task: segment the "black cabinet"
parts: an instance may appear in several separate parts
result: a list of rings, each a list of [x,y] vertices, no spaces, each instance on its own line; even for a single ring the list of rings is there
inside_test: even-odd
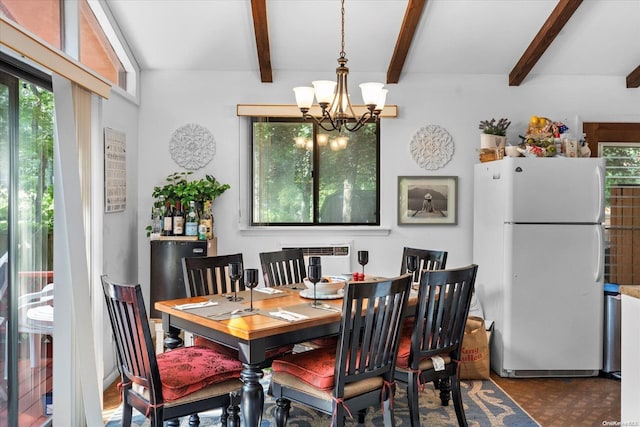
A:
[[[161,318],[161,313],[153,308],[156,301],[182,298],[186,297],[181,261],[183,257],[188,257],[207,256],[208,241],[160,239],[158,240],[151,240],[151,258],[150,263],[151,267],[150,282],[150,318]]]

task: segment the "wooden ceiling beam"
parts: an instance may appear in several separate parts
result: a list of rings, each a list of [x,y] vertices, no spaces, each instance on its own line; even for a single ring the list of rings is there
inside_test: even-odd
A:
[[[391,84],[398,83],[408,52],[414,38],[418,23],[419,23],[426,4],[427,0],[408,0],[401,28],[387,73],[387,84]]]
[[[266,0],[251,0],[252,13],[256,43],[258,61],[259,65],[261,80],[264,83],[269,83],[273,82],[270,54],[269,36],[267,12]]]
[[[627,88],[636,88],[640,87],[640,65],[634,69],[626,78],[626,82]]]
[[[529,73],[565,25],[582,2],[582,0],[560,0],[552,12],[509,75],[509,86],[519,86]]]

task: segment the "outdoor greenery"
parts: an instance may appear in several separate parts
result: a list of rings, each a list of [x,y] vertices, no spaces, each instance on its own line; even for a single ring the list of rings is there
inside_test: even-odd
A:
[[[39,255],[29,261],[32,265],[24,265],[24,269],[52,269],[51,239],[53,234],[53,125],[54,104],[52,92],[25,81],[20,81],[18,98],[17,171],[18,183],[17,206],[18,211],[14,214],[17,219],[17,240],[20,246],[26,245],[31,248],[32,254],[44,254],[44,259],[39,260]],[[8,229],[9,201],[9,148],[10,140],[9,130],[13,124],[8,121],[16,117],[10,110],[9,90],[5,89],[0,90],[0,240],[5,242]]]
[[[254,121],[253,126],[252,164],[253,178],[252,194],[253,208],[252,223],[258,225],[312,224],[335,223],[377,223],[377,205],[378,156],[377,124],[372,123],[355,133],[346,132],[344,136],[349,138],[346,148],[333,151],[329,145],[317,147],[317,169],[314,175],[314,151],[309,147],[299,147],[294,142],[295,138],[302,137],[309,141],[314,141],[314,128],[311,123],[298,120],[272,119]],[[349,217],[343,217],[343,196],[346,187],[350,190]],[[328,134],[330,141],[339,135],[335,132]]]

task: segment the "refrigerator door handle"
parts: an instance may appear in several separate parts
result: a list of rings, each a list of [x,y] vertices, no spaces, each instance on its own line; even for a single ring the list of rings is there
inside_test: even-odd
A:
[[[604,178],[603,167],[599,166],[596,169],[596,173],[598,193],[598,217],[597,222],[603,222],[604,218],[603,219],[604,213]]]
[[[603,278],[604,260],[604,256],[602,248],[604,248],[604,236],[603,227],[602,225],[597,228],[597,235],[598,243],[597,248],[599,248],[597,252],[597,266],[595,280],[600,282]]]

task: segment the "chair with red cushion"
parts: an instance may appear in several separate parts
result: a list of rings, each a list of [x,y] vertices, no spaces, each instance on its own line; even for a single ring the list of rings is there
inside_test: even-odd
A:
[[[287,423],[291,400],[306,405],[316,410],[332,415],[332,426],[343,426],[347,414],[351,417],[357,413],[359,422],[363,424],[367,408],[383,404],[385,425],[395,426],[392,401],[394,392],[393,376],[396,354],[401,330],[400,326],[408,300],[410,276],[405,275],[388,281],[347,283],[344,294],[340,331],[337,349],[320,348],[274,360],[272,365],[273,373],[270,386],[270,394],[278,400],[274,413],[277,427],[284,427]]]
[[[412,328],[405,327],[399,345],[395,369],[395,380],[406,385],[411,427],[419,427],[419,390],[424,383],[433,381],[439,384],[441,403],[447,406],[452,393],[457,420],[460,426],[467,426],[461,397],[458,367],[465,324],[468,314],[477,271],[477,264],[462,268],[447,270],[425,271],[422,277],[418,294],[415,322]],[[443,363],[442,369],[438,370],[435,366],[439,360]]]
[[[186,257],[182,259],[182,263],[185,288],[187,297],[191,297],[233,293],[233,286],[228,274],[228,265],[232,262],[243,262],[243,257],[241,253],[236,254],[202,257]],[[232,357],[238,357],[237,350],[199,336],[195,334],[194,339],[194,345],[205,346],[226,354]],[[283,355],[292,351],[293,346],[289,345],[274,349],[268,350],[266,353],[267,359]],[[238,291],[245,290],[244,278],[238,279]]]
[[[306,271],[303,250],[299,248],[295,249],[288,249],[272,252],[263,252],[259,254],[262,271],[263,273],[265,286],[271,287],[297,283],[301,283],[306,275]]]
[[[107,307],[116,342],[120,370],[123,407],[122,426],[131,426],[132,407],[149,418],[151,426],[162,426],[166,419],[168,425],[179,426],[179,417],[190,416],[189,425],[194,426],[199,425],[198,413],[215,408],[223,408],[222,425],[239,426],[238,396],[241,392],[242,383],[239,379],[243,364],[238,360],[205,347],[183,347],[156,356],[140,285],[116,284],[103,275],[102,282]]]
[[[407,266],[406,262],[407,256],[413,255],[417,257],[418,261],[417,269],[414,273],[414,282],[420,282],[423,270],[442,270],[446,268],[446,263],[448,252],[439,250],[433,250],[404,247],[403,252],[400,274],[405,274],[407,271]]]

